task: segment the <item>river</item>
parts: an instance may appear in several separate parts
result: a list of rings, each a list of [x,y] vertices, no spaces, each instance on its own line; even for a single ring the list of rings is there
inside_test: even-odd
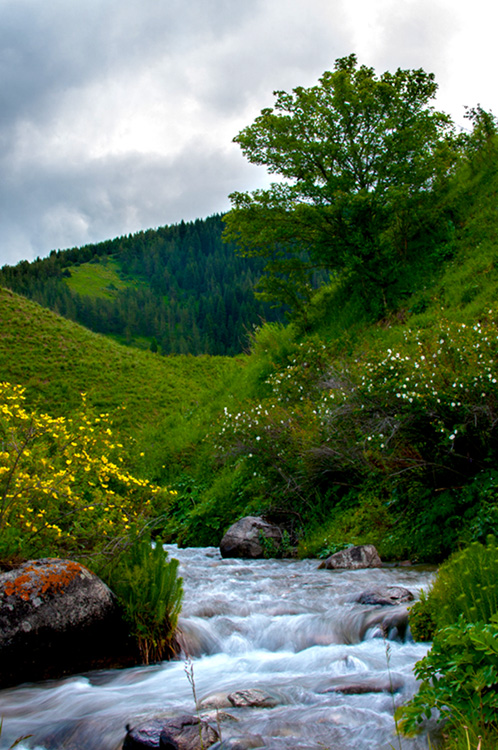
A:
[[[397,750],[400,746],[393,719],[393,705],[404,702],[417,689],[411,668],[426,652],[428,646],[397,637],[397,630],[391,630],[389,640],[384,639],[375,620],[396,610],[392,607],[373,607],[353,602],[358,593],[382,586],[400,585],[416,593],[428,586],[432,571],[416,567],[400,567],[346,571],[317,570],[317,560],[223,560],[216,548],[182,549],[167,546],[171,556],[178,557],[186,594],[180,623],[190,659],[125,670],[93,672],[56,681],[24,685],[0,692],[0,714],[4,720],[0,747],[7,748],[18,736],[33,735],[18,748],[65,748],[72,750],[116,750],[121,747],[126,724],[137,725],[144,717],[195,712],[192,676],[198,701],[207,703],[210,696],[257,688],[273,698],[274,707],[220,708],[218,719],[225,745],[230,737],[245,737],[250,746],[286,750]],[[428,744],[424,736],[413,740],[402,739],[402,750],[426,750]],[[381,692],[348,693],[352,683],[372,686]]]

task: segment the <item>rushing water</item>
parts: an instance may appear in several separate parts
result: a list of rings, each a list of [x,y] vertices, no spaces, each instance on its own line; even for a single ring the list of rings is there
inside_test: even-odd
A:
[[[4,719],[1,746],[7,748],[19,735],[32,734],[20,747],[67,748],[82,750],[115,750],[121,746],[127,724],[135,725],[145,717],[195,712],[193,692],[185,667],[192,673],[198,702],[206,708],[221,700],[218,719],[223,738],[246,737],[247,746],[286,750],[351,750],[386,750],[400,747],[394,731],[393,705],[406,701],[416,688],[411,667],[426,653],[426,646],[397,638],[393,629],[387,642],[382,636],[377,621],[397,608],[360,605],[353,601],[360,592],[388,585],[403,585],[416,594],[429,583],[430,572],[408,567],[342,571],[317,570],[317,561],[223,560],[215,548],[178,550],[170,547],[169,552],[180,560],[185,592],[181,624],[185,647],[191,657],[190,666],[183,660],[127,670],[96,672],[56,681],[25,685],[0,692],[0,714]],[[252,688],[260,689],[273,698],[273,708],[233,707],[225,701],[227,694]],[[426,750],[427,743],[424,737],[402,741],[403,750]],[[336,690],[352,684],[367,684],[378,691],[353,694]],[[216,725],[216,711],[210,713]]]

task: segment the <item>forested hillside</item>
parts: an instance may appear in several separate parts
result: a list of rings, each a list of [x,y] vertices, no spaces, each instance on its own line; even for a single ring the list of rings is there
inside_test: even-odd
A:
[[[276,320],[282,317],[267,304],[255,298],[253,290],[264,264],[258,259],[244,259],[235,253],[233,244],[222,242],[222,216],[214,216],[207,219],[150,230],[84,247],[52,252],[49,257],[29,263],[25,260],[13,267],[5,265],[0,271],[0,285],[25,296],[94,331],[115,337],[118,341],[163,353],[231,355],[241,352],[247,345],[249,331],[264,320]]]

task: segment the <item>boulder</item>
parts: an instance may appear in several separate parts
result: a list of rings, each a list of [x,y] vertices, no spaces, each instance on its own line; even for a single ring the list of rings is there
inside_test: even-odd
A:
[[[110,590],[99,578],[77,562],[51,558],[26,562],[0,576],[0,688],[24,682],[57,677],[100,667],[115,666],[121,663],[133,663],[135,655],[128,661],[123,655],[131,656],[133,649],[115,597]]]
[[[264,537],[276,550],[280,546],[282,538],[282,530],[277,526],[269,523],[260,517],[248,516],[234,523],[227,531],[223,537],[220,544],[220,551],[223,558],[263,558],[265,551],[261,538]]]
[[[252,688],[254,689],[249,689],[241,690],[231,693],[227,697],[231,704],[236,708],[241,707],[273,708],[278,705],[278,701],[272,696],[262,690]]]
[[[368,544],[366,545],[354,546],[338,552],[330,556],[319,565],[319,569],[355,569],[377,567],[381,566],[382,562],[374,545]]]
[[[153,748],[160,748],[160,750],[204,750],[220,740],[216,731],[206,722],[194,715],[181,715],[173,718],[150,719],[134,727],[126,726],[127,732],[123,745],[123,750],[149,750]]]
[[[387,586],[372,590],[363,592],[354,600],[358,603],[368,605],[379,605],[384,606],[388,605],[392,606],[413,601],[414,595],[406,588],[399,586]]]

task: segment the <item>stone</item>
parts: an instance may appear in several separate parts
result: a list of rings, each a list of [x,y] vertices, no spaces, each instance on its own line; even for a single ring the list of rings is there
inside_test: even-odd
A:
[[[382,562],[374,545],[368,544],[348,548],[340,551],[334,554],[329,557],[319,565],[319,569],[349,569],[351,570],[364,568],[381,567]]]
[[[348,695],[356,695],[370,693],[389,693],[393,694],[399,692],[403,687],[403,682],[399,677],[393,676],[391,679],[387,678],[358,679],[344,678],[339,680],[333,685],[325,691],[325,693],[336,692]]]
[[[282,531],[278,526],[268,523],[262,517],[249,516],[239,520],[230,527],[222,538],[220,545],[220,551],[223,558],[250,558],[254,559],[263,558],[265,555],[264,547],[261,541],[262,536],[266,538],[277,550],[281,543],[282,539]]]
[[[200,700],[197,707],[201,710],[218,710],[230,707],[233,705],[228,699],[228,696],[226,692],[219,692],[215,693],[212,693],[205,697]]]
[[[212,746],[211,750],[251,750],[257,748],[266,748],[267,744],[260,735],[245,735],[240,737],[230,737]]]
[[[354,600],[361,604],[379,606],[391,606],[406,603],[414,600],[414,595],[406,588],[399,586],[387,586],[372,590],[363,592]]]
[[[372,610],[364,621],[361,636],[363,638],[367,631],[376,628],[376,630],[373,634],[374,637],[381,637],[404,642],[408,636],[408,628],[409,620],[408,607],[401,605],[388,610]]]
[[[136,660],[132,643],[114,595],[100,579],[79,563],[64,559],[49,558],[27,562],[0,575],[0,688],[24,682],[52,678],[96,668],[131,664]]]
[[[219,741],[218,733],[206,722],[194,715],[181,715],[171,718],[150,719],[136,726],[127,725],[127,732],[123,744],[123,750],[149,750],[156,747],[162,750],[204,750]]]
[[[247,707],[272,708],[278,705],[278,701],[272,696],[259,689],[244,689],[229,694],[228,699],[233,707]]]

